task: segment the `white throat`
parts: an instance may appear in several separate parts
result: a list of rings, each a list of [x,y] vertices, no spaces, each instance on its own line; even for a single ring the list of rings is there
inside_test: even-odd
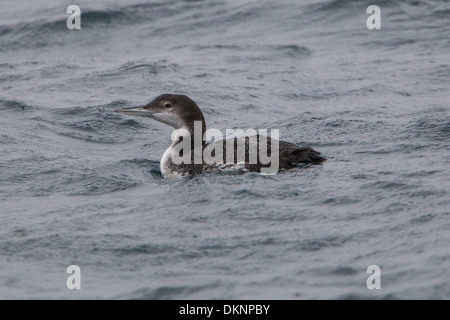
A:
[[[173,130],[171,138],[172,142],[172,143],[168,149],[166,150],[162,156],[160,163],[160,168],[161,172],[164,177],[178,177],[182,175],[173,170],[169,165],[171,163],[172,153],[174,149],[174,147],[178,142],[181,136],[183,139],[188,138],[190,139],[190,134],[188,130],[183,128]]]

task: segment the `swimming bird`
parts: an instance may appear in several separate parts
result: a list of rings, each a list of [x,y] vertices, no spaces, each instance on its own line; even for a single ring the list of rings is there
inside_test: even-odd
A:
[[[161,172],[164,177],[179,177],[210,172],[267,172],[275,162],[278,166],[268,174],[276,173],[279,169],[284,170],[291,169],[303,164],[320,164],[326,160],[321,154],[309,147],[301,147],[292,143],[275,139],[259,134],[249,136],[215,140],[208,144],[205,139],[206,123],[202,112],[196,103],[186,95],[170,94],[162,94],[146,105],[120,109],[115,112],[127,115],[148,117],[173,127],[175,131],[172,135],[172,143],[162,156],[160,164]],[[208,162],[203,157],[206,153],[210,156]],[[240,150],[245,152],[239,153],[239,143],[243,146]],[[267,163],[268,156],[273,163]],[[185,148],[180,148],[182,142]],[[264,159],[262,151],[266,152]],[[180,161],[181,157],[185,161]]]

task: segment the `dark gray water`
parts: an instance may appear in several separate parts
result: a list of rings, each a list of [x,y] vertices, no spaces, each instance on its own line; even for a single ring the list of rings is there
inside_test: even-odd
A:
[[[206,1],[6,1],[0,1],[0,298],[120,298],[169,299],[266,298],[283,299],[337,298],[450,299],[450,200],[449,196],[450,86],[450,1],[346,1],[340,0]],[[242,175],[207,175],[175,180],[163,180],[159,168],[160,157],[170,143],[171,128],[147,119],[125,117],[112,111],[118,108],[142,104],[165,92],[187,94],[201,106],[210,128],[278,128],[282,139],[315,148],[330,159],[323,165],[267,176],[250,173]],[[73,263],[81,267],[82,290],[66,289],[66,268]],[[81,6],[81,30],[66,29],[66,8],[73,3]],[[367,8],[374,3],[381,7],[381,30],[366,29]],[[367,267],[374,264],[381,267],[381,290],[366,289]]]

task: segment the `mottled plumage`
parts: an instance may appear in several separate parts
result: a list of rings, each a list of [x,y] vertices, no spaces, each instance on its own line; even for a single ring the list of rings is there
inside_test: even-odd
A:
[[[267,147],[267,157],[276,151],[274,141],[269,137],[258,135],[248,137],[225,139],[220,142],[216,141],[208,144],[203,141],[197,148],[201,148],[200,153],[204,151],[206,147],[220,149],[220,145],[214,145],[223,142],[223,152],[222,161],[217,161],[213,164],[203,163],[195,164],[194,157],[194,125],[195,121],[201,122],[201,135],[206,131],[206,124],[200,108],[188,97],[184,95],[163,94],[145,106],[128,108],[116,110],[121,113],[149,117],[169,125],[177,129],[185,129],[182,134],[178,137],[166,151],[161,160],[161,170],[164,176],[171,177],[176,177],[207,172],[261,172],[261,169],[270,167],[270,164],[263,164],[260,158],[260,148],[264,140]],[[278,140],[279,164],[278,168],[282,170],[291,169],[302,164],[319,164],[326,160],[316,151],[309,147],[300,147],[295,144],[284,141]],[[187,138],[191,139],[191,163],[175,164],[172,160],[172,149]],[[234,145],[231,149],[235,155],[233,161],[226,162],[227,146],[230,142]],[[236,152],[238,143],[243,143],[244,149],[244,156],[241,160]],[[250,151],[256,151],[256,161],[250,161],[255,159],[250,157]],[[215,152],[211,152],[211,156],[216,156]]]

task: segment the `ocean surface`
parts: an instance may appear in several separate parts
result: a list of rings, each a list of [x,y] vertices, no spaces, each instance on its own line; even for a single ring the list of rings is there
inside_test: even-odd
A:
[[[439,0],[369,1],[320,0],[140,1],[105,1],[4,0],[0,2],[0,299],[450,299],[450,1]],[[238,175],[206,175],[170,180],[162,178],[158,162],[170,142],[171,128],[150,119],[129,117],[115,113],[116,109],[145,103],[163,93],[188,94],[202,108],[209,128],[279,129],[281,139],[319,150],[328,160],[323,165],[300,168],[270,176],[249,173]],[[378,5],[381,10],[381,30],[369,30],[366,25],[368,5]],[[81,30],[69,30],[66,25],[68,5],[81,7]],[[81,270],[81,290],[67,290],[68,265],[78,265]],[[369,265],[381,267],[381,289],[368,290],[366,283]]]

